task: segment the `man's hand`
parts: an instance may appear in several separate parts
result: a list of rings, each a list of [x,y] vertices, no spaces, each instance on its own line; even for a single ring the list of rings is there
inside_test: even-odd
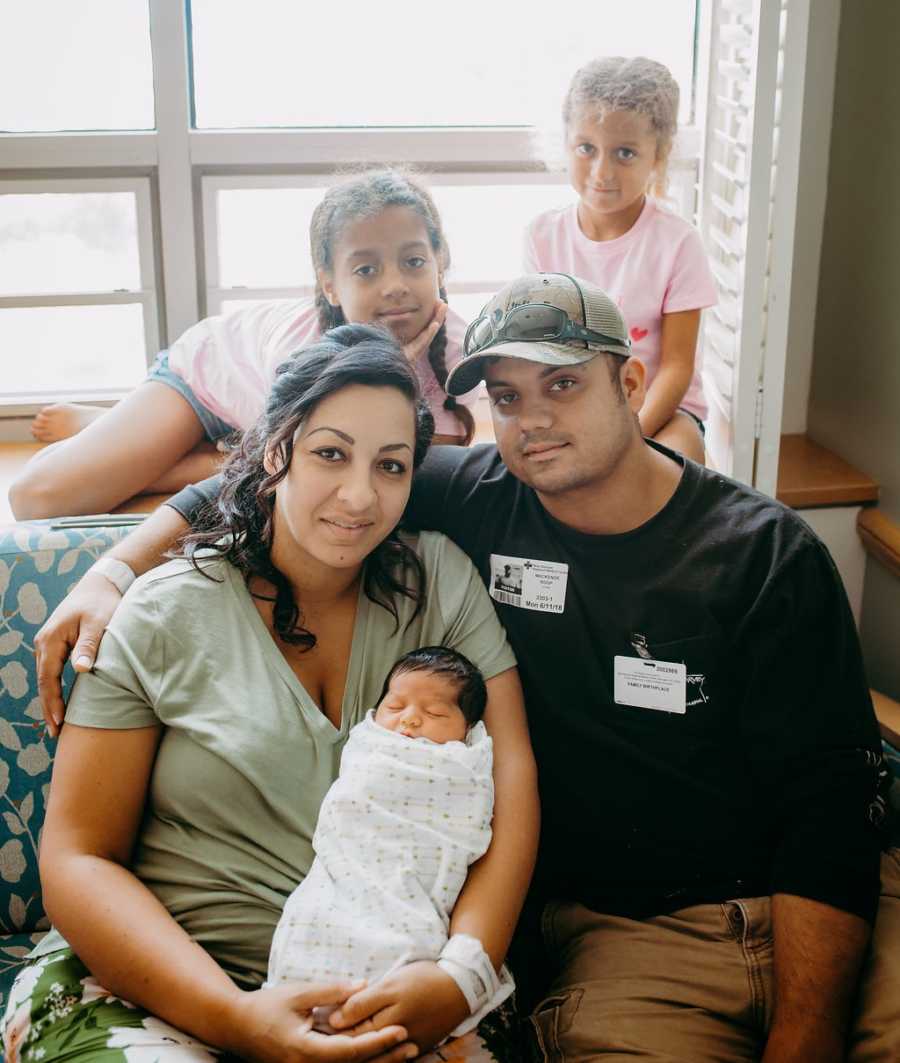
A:
[[[103,633],[122,597],[113,583],[100,573],[88,571],[72,591],[57,607],[37,634],[34,641],[40,701],[49,736],[56,737],[63,722],[65,707],[62,696],[61,677],[66,660],[70,655],[76,672],[86,672],[92,668]]]
[[[772,898],[772,915],[774,950],[774,1015],[762,1063],[841,1063],[845,1057],[845,1041],[860,970],[870,934],[870,926],[858,916],[811,899],[787,894],[775,894]]]
[[[771,1026],[761,1063],[843,1063],[846,1057],[845,1034],[833,1028],[828,1017],[824,1017],[818,1030],[806,1020],[803,1025],[784,1022]]]
[[[400,1024],[407,1030],[409,1038],[424,1052],[441,1041],[470,1014],[468,1005],[456,982],[433,962],[419,961],[405,966],[393,972],[370,987],[359,990],[332,1014],[329,1021],[335,1029],[359,1034],[380,1029],[389,1024]]]
[[[435,305],[432,317],[428,323],[416,336],[403,346],[403,350],[410,364],[414,364],[420,356],[428,350],[437,333],[445,322],[448,310],[447,304],[439,299]]]
[[[105,576],[89,571],[59,605],[36,636],[35,645],[40,700],[49,735],[57,737],[65,712],[62,696],[61,678],[66,659],[70,654],[76,672],[85,672],[92,668],[103,632],[121,600],[118,590]],[[126,563],[138,577],[163,562],[166,554],[189,530],[189,525],[179,513],[167,505],[162,505],[106,555]]]
[[[400,1063],[418,1054],[418,1048],[409,1042],[404,1027],[394,1024],[384,1024],[380,1029],[348,1034],[323,1034],[313,1030],[313,1009],[318,1006],[343,1004],[363,983],[343,983],[331,985],[285,985],[240,994],[227,1020],[221,1046],[252,1063],[340,1063],[344,1061],[371,1061],[375,1063]]]

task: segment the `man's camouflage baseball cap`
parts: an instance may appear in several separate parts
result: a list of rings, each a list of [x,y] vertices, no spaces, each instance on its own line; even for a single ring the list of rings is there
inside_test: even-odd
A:
[[[515,357],[555,366],[573,365],[589,361],[600,351],[628,357],[631,353],[627,327],[620,311],[611,298],[594,284],[560,273],[536,273],[524,275],[511,282],[489,301],[469,327],[465,337],[463,358],[448,375],[446,386],[448,394],[456,396],[468,392],[483,379],[486,361],[495,357]]]

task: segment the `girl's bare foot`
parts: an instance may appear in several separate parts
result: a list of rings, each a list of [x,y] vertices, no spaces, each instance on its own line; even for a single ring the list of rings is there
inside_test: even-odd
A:
[[[63,440],[75,435],[108,410],[106,407],[78,404],[55,404],[43,408],[34,418],[31,425],[31,433],[37,440],[48,443]]]

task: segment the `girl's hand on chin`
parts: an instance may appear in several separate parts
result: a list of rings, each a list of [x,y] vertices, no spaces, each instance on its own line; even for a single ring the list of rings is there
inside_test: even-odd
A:
[[[418,1054],[417,1047],[409,1043],[405,1027],[384,1023],[379,1030],[372,1029],[358,1033],[322,1034],[312,1029],[314,1007],[328,1005],[341,1005],[362,988],[363,982],[324,985],[288,984],[250,992],[238,992],[227,1019],[228,1034],[223,1037],[222,1047],[253,1063],[341,1063],[345,1061],[370,1061],[374,1063],[400,1063]]]
[[[382,1030],[389,1024],[399,1024],[406,1029],[408,1037],[423,1053],[447,1037],[470,1013],[468,1005],[456,982],[432,961],[417,961],[394,971],[370,987],[361,988],[330,1016],[329,1022],[336,1030],[361,1036],[371,1031]]]
[[[409,362],[413,365],[421,355],[427,352],[434,338],[446,319],[448,308],[447,304],[438,298],[431,319],[421,331],[416,336],[403,346],[403,350]]]

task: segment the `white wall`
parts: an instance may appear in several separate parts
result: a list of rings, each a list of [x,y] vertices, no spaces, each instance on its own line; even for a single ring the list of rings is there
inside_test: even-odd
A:
[[[781,430],[784,434],[803,434],[807,428],[807,414],[813,358],[813,343],[826,203],[827,184],[841,0],[814,0],[810,9],[808,53],[804,93],[803,130],[801,142],[793,272]]]

